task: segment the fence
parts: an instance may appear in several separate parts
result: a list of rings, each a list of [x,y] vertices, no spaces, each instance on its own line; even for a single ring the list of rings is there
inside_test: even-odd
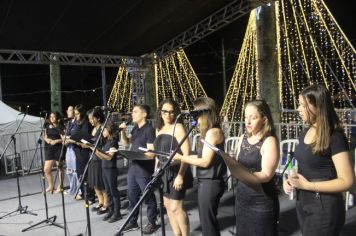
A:
[[[20,132],[15,135],[16,142],[17,162],[19,168],[19,172],[23,174],[31,169],[31,172],[37,172],[41,170],[41,159],[39,145],[37,152],[36,149],[37,143],[40,136],[41,130],[33,130],[35,131]],[[15,150],[12,142],[10,144],[2,160],[1,160],[4,168],[4,172],[6,175],[15,173]],[[4,134],[0,136],[0,145],[1,155],[8,143],[11,139],[12,134]],[[43,144],[42,146],[42,152],[45,156],[45,149]],[[32,161],[32,166],[30,165]]]

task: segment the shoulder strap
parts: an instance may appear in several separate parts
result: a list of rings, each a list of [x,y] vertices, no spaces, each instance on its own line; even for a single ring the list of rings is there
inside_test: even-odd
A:
[[[238,160],[238,158],[240,151],[244,135],[240,135],[242,136],[239,136],[237,148],[236,153],[236,160]]]

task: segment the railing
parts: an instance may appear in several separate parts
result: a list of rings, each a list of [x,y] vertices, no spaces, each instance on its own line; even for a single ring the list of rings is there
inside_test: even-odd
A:
[[[36,145],[40,135],[41,130],[33,130],[35,131],[19,132],[15,134],[16,142],[17,159],[20,173],[26,172],[31,168],[31,172],[37,172],[41,170],[41,158],[39,148],[36,153]],[[6,151],[2,161],[5,171],[6,175],[15,173],[15,160],[14,147],[12,143],[11,143]],[[4,134],[0,136],[0,154],[2,154],[5,147],[11,138],[11,134]],[[43,158],[45,158],[45,149],[43,143],[42,148]],[[32,158],[33,160],[32,166],[31,166]]]
[[[20,156],[19,169],[22,173],[30,169],[31,161],[33,160],[30,172],[37,172],[41,170],[41,160],[40,151],[35,149],[41,130],[35,130],[37,131],[20,132],[15,135],[17,143],[17,151]],[[304,126],[303,124],[295,123],[275,123],[278,137],[280,141],[288,139],[297,139]],[[222,128],[225,134],[225,138],[239,136],[245,132],[245,127],[244,122],[222,122]],[[4,165],[6,175],[11,174],[15,172],[15,167],[14,150],[11,143],[2,161]],[[2,154],[4,148],[9,141],[12,134],[4,134],[0,136],[0,154]],[[345,134],[351,142],[351,130],[356,128],[356,124],[344,124]],[[45,154],[44,142],[42,148],[43,158],[45,158]],[[130,126],[126,133],[129,134],[133,126]],[[120,146],[120,149],[127,149],[128,147]],[[190,140],[192,141],[193,134]],[[124,165],[127,165],[126,161]]]
[[[277,135],[280,141],[282,140],[289,139],[297,139],[303,129],[303,128],[307,127],[306,125],[298,123],[275,123],[275,127],[277,131]],[[223,122],[221,126],[224,132],[225,136],[225,138],[231,137],[238,136],[242,135],[245,131],[245,126],[244,122]],[[356,128],[356,124],[345,124],[344,122],[343,127],[344,125],[345,134],[348,138],[350,141],[351,135],[351,130],[355,128]]]

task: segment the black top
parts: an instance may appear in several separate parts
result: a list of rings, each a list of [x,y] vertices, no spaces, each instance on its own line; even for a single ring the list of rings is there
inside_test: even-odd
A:
[[[46,127],[46,131],[47,137],[53,140],[60,139],[61,139],[61,136],[59,135],[63,134],[64,127],[60,124],[59,123],[57,127],[56,127],[52,124],[47,124]]]
[[[114,153],[114,154],[111,160],[102,160],[102,168],[117,168],[117,162],[116,164],[117,159],[116,157],[117,153]],[[101,149],[105,152],[109,150],[110,148],[115,147],[113,148],[118,149],[118,140],[112,139],[108,139],[104,144]]]
[[[215,152],[212,162],[209,167],[205,168],[197,166],[197,177],[201,179],[222,179],[227,176],[226,175],[227,168],[225,162],[224,162],[222,157],[216,153]],[[197,151],[198,157],[198,158],[202,158],[202,147],[199,147]],[[225,146],[224,140],[223,142],[217,145],[216,145],[218,149],[224,150],[224,144]]]
[[[140,129],[136,124],[134,127],[132,131],[131,132],[131,151],[137,151],[141,152],[139,149],[139,147],[147,148],[147,143],[149,144],[153,144],[155,139],[155,131],[151,124],[150,125],[147,121]],[[135,176],[144,177],[151,177],[154,171],[154,167],[155,161],[154,159],[151,161],[146,161],[132,160],[130,163],[130,170]]]
[[[92,140],[86,140],[93,144],[95,144],[98,138],[100,138],[99,136],[101,132],[102,127],[100,126],[97,130],[94,135],[91,139]],[[92,161],[101,161],[101,160],[94,152],[93,156]],[[99,148],[103,146],[103,140],[102,137],[99,141],[98,145],[97,147]]]
[[[178,142],[176,138],[171,135],[167,134],[159,134],[156,138],[154,142],[154,148],[156,151],[160,151],[165,153],[169,153],[177,148]],[[164,193],[168,193],[172,190],[170,189],[171,185],[170,182],[174,181],[174,180],[178,174],[180,167],[181,162],[174,161],[170,163],[170,167],[166,169],[164,174],[162,177],[163,187]],[[189,166],[186,170],[183,181],[183,189],[187,189],[192,187],[193,183],[193,179],[190,167]],[[167,160],[167,157],[157,156],[159,160],[158,167],[161,168]],[[179,154],[183,154],[180,148],[178,151]]]
[[[330,146],[325,154],[320,154],[314,155],[312,152],[312,148],[310,144],[305,144],[304,139],[306,134],[309,129],[307,129],[299,136],[299,144],[295,150],[295,157],[298,163],[298,172],[302,175],[308,180],[317,179],[335,179],[337,176],[336,170],[334,164],[332,160],[332,156],[341,152],[349,150],[347,139],[343,133],[339,131],[335,131],[331,136]]]
[[[255,144],[250,144],[247,139],[247,135],[244,135],[241,145],[240,151],[238,157],[238,162],[242,164],[245,167],[251,172],[258,172],[262,170],[261,162],[262,160],[262,156],[260,152],[264,140],[259,141]],[[252,197],[256,196],[256,191],[251,188],[245,184],[241,181],[238,181],[237,189],[238,191],[237,196],[236,194],[237,199],[242,200],[250,201]],[[268,182],[261,184],[264,192],[269,198],[278,198],[276,185],[275,184],[273,178]]]
[[[90,135],[89,127],[88,122],[87,120],[83,120],[80,124],[76,121],[73,129],[71,133],[71,135],[77,135],[75,134],[79,132],[81,133],[85,133],[88,135]],[[74,145],[74,151],[78,160],[79,157],[82,160],[86,160],[86,162],[89,158],[89,149],[83,148],[77,145]]]

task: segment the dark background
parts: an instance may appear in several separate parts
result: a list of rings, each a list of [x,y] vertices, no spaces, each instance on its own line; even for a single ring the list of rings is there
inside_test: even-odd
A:
[[[185,49],[185,51],[208,96],[216,99],[220,106],[224,101],[222,76],[222,69],[221,42],[224,38],[226,61],[227,89],[231,79],[246,28],[247,22],[249,16],[248,14],[244,17],[239,19],[218,31]],[[4,102],[16,108],[31,105],[30,114],[38,115],[41,109],[50,110],[50,92],[49,66],[37,65],[20,65],[0,64],[3,99]],[[76,104],[83,103],[87,108],[97,105],[102,105],[101,76],[100,67],[61,66],[62,99],[63,111],[70,104]],[[356,41],[355,18],[356,7],[355,6],[355,1],[342,0],[334,1],[328,0],[326,3],[339,24],[354,46]],[[116,77],[117,68],[106,68],[107,91],[109,95]]]

